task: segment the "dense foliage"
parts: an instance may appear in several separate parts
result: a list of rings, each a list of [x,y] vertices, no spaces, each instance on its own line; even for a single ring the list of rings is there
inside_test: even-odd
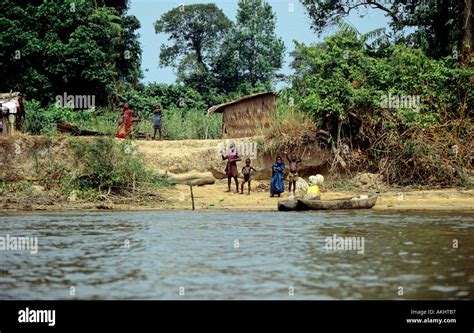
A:
[[[297,42],[295,51],[293,52],[294,60],[291,65],[296,70],[291,79],[293,93],[303,110],[326,124],[327,117],[333,115],[345,117],[351,112],[359,113],[381,108],[383,96],[392,95],[421,97],[418,107],[412,108],[404,108],[394,107],[392,113],[397,114],[404,125],[421,125],[458,115],[463,110],[473,105],[472,85],[471,78],[474,73],[472,67],[462,67],[451,57],[435,60],[427,56],[419,49],[414,49],[401,44],[391,46],[385,49],[383,56],[371,56],[367,45],[355,33],[347,32],[326,38],[324,43],[307,46]]]
[[[391,31],[385,31],[386,35],[391,37],[396,42],[403,42],[408,43],[412,46],[422,48],[426,54],[437,58],[453,54],[461,54],[462,49],[468,50],[474,47],[473,22],[473,0],[393,0],[389,1],[373,0],[300,0],[307,10],[312,22],[312,28],[319,33],[323,31],[328,26],[339,23],[341,19],[355,11],[364,16],[369,9],[382,11],[390,20]]]
[[[474,107],[474,76],[472,20],[472,0],[395,0],[391,1],[301,0],[309,15],[312,29],[320,34],[327,26],[337,24],[339,31],[318,44],[306,45],[296,40],[288,86],[279,92],[277,111],[269,129],[261,129],[269,152],[317,142],[332,152],[331,170],[349,172],[364,170],[383,173],[387,182],[402,184],[431,184],[450,185],[463,184],[472,165],[474,127],[471,120]],[[155,32],[169,34],[169,44],[161,46],[160,65],[173,67],[177,75],[176,84],[140,83],[141,49],[136,31],[141,26],[136,18],[127,14],[128,0],[48,1],[44,0],[22,1],[5,0],[0,3],[0,91],[18,90],[25,94],[27,115],[24,130],[33,134],[56,134],[56,125],[64,122],[107,135],[114,135],[117,119],[117,110],[127,103],[141,114],[140,132],[150,134],[153,108],[159,104],[163,109],[164,135],[165,139],[200,139],[220,137],[221,115],[207,116],[208,107],[248,94],[274,89],[283,61],[285,46],[275,32],[276,17],[269,2],[261,0],[239,1],[235,23],[214,4],[181,5],[166,12],[155,23]],[[383,11],[390,19],[389,26],[363,34],[342,19],[353,11],[366,8]],[[98,108],[74,110],[54,105],[56,94],[95,95]],[[118,152],[105,141],[96,144],[113,155]]]
[[[21,91],[27,99],[36,99],[44,105],[55,102],[55,96],[66,93],[70,95],[94,95],[97,105],[105,104],[108,98],[115,93],[117,85],[122,81],[137,82],[140,76],[141,50],[136,32],[140,25],[136,17],[125,15],[126,1],[95,1],[91,0],[77,1],[24,1],[2,0],[0,4],[0,78],[0,91]]]
[[[354,32],[346,31],[327,38],[324,43],[307,46],[297,42],[292,65],[296,73],[291,77],[292,88],[286,92],[288,99],[292,98],[300,109],[317,121],[320,127],[328,133],[327,144],[333,150],[335,157],[333,167],[339,166],[347,170],[359,166],[365,168],[370,167],[375,171],[384,172],[389,181],[398,183],[433,182],[444,184],[460,184],[470,167],[473,127],[470,121],[474,107],[473,83],[474,69],[461,64],[451,57],[436,60],[428,57],[423,51],[398,44],[385,48],[382,55],[374,56],[364,40]]]

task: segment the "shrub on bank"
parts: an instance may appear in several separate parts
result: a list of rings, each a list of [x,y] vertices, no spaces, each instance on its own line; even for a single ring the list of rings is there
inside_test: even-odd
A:
[[[404,185],[414,184],[425,185],[464,185],[467,173],[472,166],[472,135],[474,127],[470,119],[474,105],[473,83],[474,71],[473,67],[449,56],[440,60],[430,58],[420,50],[403,45],[393,45],[377,56],[355,32],[341,32],[325,39],[324,43],[308,45],[296,43],[292,66],[296,72],[290,78],[292,85],[283,95],[294,100],[295,105],[314,120],[330,137],[331,148],[335,155],[332,170],[339,172],[350,172],[356,168],[382,173],[390,183]],[[364,161],[355,157],[361,151]]]
[[[95,138],[91,141],[77,140],[71,140],[71,148],[75,156],[75,161],[77,169],[77,175],[73,181],[80,189],[96,189],[100,191],[104,190],[117,193],[129,192],[144,183],[156,183],[153,173],[145,168],[142,157],[130,141],[117,140],[106,137]]]
[[[316,125],[307,114],[303,113],[296,107],[286,104],[284,100],[280,99],[275,113],[270,122],[270,126],[267,128],[261,128],[259,132],[263,138],[264,143],[263,150],[271,153],[286,151],[284,150],[290,151],[308,144],[311,136],[314,137]]]
[[[57,134],[57,125],[63,123],[68,123],[74,125],[83,130],[88,130],[109,135],[115,135],[117,115],[106,108],[102,108],[82,110],[76,110],[69,108],[58,107],[53,104],[42,108],[39,102],[34,100],[25,102],[26,117],[22,125],[22,130],[28,133],[36,135]]]

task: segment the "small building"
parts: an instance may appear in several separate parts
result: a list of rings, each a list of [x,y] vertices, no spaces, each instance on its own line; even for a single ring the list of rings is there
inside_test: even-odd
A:
[[[233,138],[248,137],[258,135],[258,129],[269,127],[271,119],[275,112],[276,108],[276,92],[263,92],[245,96],[230,102],[214,106],[207,110],[209,115],[216,113],[223,113],[222,124],[222,138]]]

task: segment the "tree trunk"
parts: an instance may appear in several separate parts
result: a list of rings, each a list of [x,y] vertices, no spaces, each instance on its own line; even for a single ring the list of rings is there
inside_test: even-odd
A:
[[[472,21],[473,17],[473,11],[472,13],[474,0],[464,0],[463,19],[463,48],[469,50],[473,48],[474,41],[473,40],[473,25]]]

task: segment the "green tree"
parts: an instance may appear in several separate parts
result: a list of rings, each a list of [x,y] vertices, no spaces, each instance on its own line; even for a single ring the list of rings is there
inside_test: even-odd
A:
[[[138,28],[137,22],[127,22],[134,19],[121,14],[115,8],[106,6],[99,1],[90,0],[78,1],[48,1],[44,0],[28,1],[5,0],[0,3],[0,64],[0,78],[0,91],[17,90],[23,92],[28,99],[35,99],[47,104],[54,102],[56,96],[64,93],[78,95],[96,95],[96,104],[105,104],[109,96],[115,92],[117,83],[121,80],[135,80],[140,74],[140,50],[136,48],[138,44],[134,31]],[[124,49],[132,44],[131,58],[124,60]],[[116,1],[118,5],[128,3]]]
[[[194,4],[192,5],[182,5],[173,9],[162,15],[160,19],[155,22],[155,29],[156,33],[165,33],[169,34],[169,40],[173,43],[170,45],[161,45],[160,54],[160,66],[171,66],[177,69],[178,80],[192,87],[205,96],[208,96],[213,93],[212,88],[216,85],[211,74],[211,67],[218,52],[223,39],[230,29],[233,24],[215,4]]]
[[[285,48],[283,40],[275,35],[276,17],[270,4],[262,0],[248,1],[240,0],[237,15],[237,21],[235,27],[223,44],[221,55],[214,66],[215,74],[221,83],[219,86],[223,88],[226,93],[242,89],[247,91],[252,88],[258,87],[263,90],[271,88],[272,81],[279,78],[277,71],[282,67]]]

